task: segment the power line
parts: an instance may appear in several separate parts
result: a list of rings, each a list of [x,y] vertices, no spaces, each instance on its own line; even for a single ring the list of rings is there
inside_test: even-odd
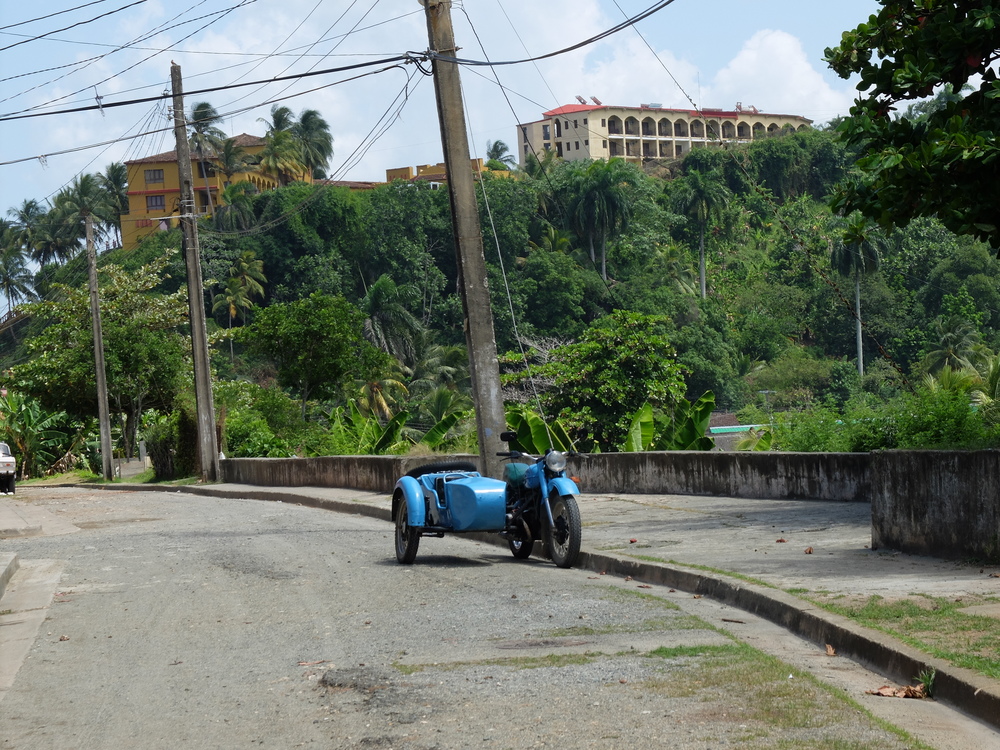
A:
[[[71,25],[16,42],[5,47],[0,47],[0,52],[8,50],[21,45],[40,40],[57,33],[92,23],[135,6],[143,4],[148,0],[135,0],[134,2],[85,21],[78,22]]]
[[[75,7],[51,13],[46,15],[4,26],[0,26],[0,31],[11,28],[13,28],[53,17],[59,15],[71,12],[108,1],[109,0],[95,0]]]

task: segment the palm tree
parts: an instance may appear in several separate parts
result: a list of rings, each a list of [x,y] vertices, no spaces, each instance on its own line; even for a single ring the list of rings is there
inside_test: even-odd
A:
[[[408,392],[398,373],[394,373],[386,377],[379,379],[360,383],[358,405],[365,416],[373,416],[384,424],[393,418],[393,408],[398,402],[400,397],[405,397]]]
[[[922,362],[925,371],[932,374],[945,367],[960,369],[968,363],[969,359],[980,339],[979,333],[974,324],[962,317],[953,315],[947,318],[939,317],[934,323],[937,340],[936,347],[926,354]]]
[[[253,250],[245,250],[234,262],[230,269],[231,278],[236,279],[240,286],[246,290],[249,298],[257,296],[264,297],[264,290],[262,284],[267,280],[263,272],[263,260],[257,259]]]
[[[216,124],[223,120],[221,116],[209,102],[202,101],[194,105],[191,112],[188,123],[191,132],[189,140],[192,152],[197,156],[205,183],[209,213],[214,215],[214,211],[209,180],[209,170],[207,164],[208,159],[215,156],[222,148],[226,135]]]
[[[216,154],[217,167],[226,177],[225,187],[229,185],[234,175],[248,171],[253,164],[253,160],[243,147],[239,146],[234,139],[228,138],[223,141]]]
[[[486,146],[486,158],[487,164],[492,161],[501,164],[505,170],[516,166],[516,159],[509,151],[508,145],[503,140],[491,141],[488,140]]]
[[[393,356],[401,362],[411,361],[414,350],[414,344],[423,327],[417,318],[409,311],[409,307],[417,303],[420,297],[418,289],[411,285],[403,285],[398,287],[389,275],[382,275],[368,290],[360,305],[366,317],[364,324],[364,336],[373,345]]]
[[[27,300],[33,297],[32,288],[33,275],[28,267],[27,256],[23,248],[18,244],[12,241],[13,232],[9,229],[0,234],[0,290],[8,302],[7,316],[12,313],[14,305]]]
[[[884,236],[861,220],[850,225],[844,237],[835,242],[831,255],[831,267],[842,276],[853,276],[855,288],[855,308],[854,313],[856,329],[857,365],[859,375],[864,375],[860,284],[861,276],[871,273],[880,268],[881,256],[886,244]]]
[[[80,249],[81,229],[78,223],[74,224],[67,221],[71,212],[55,203],[38,221],[35,228],[35,237],[30,254],[33,261],[43,266],[49,263],[68,261]]]
[[[40,202],[34,199],[25,199],[20,207],[8,209],[7,215],[13,220],[15,232],[15,240],[25,252],[32,253],[35,249],[37,226],[45,215],[46,211]]]
[[[102,189],[106,192],[109,206],[109,216],[112,229],[116,233],[117,247],[122,245],[121,217],[129,212],[127,174],[127,167],[122,162],[114,162],[106,166],[104,173],[98,173],[98,179]]]
[[[213,218],[213,224],[218,231],[239,231],[247,229],[253,225],[255,217],[253,210],[253,197],[257,192],[256,186],[247,180],[227,185],[222,193],[220,205]]]
[[[705,235],[708,224],[729,199],[730,192],[721,179],[721,175],[716,172],[702,172],[694,170],[676,180],[672,191],[674,204],[678,211],[696,223],[699,233],[699,264],[700,296],[704,300],[707,292],[705,252]]]
[[[233,341],[231,332],[233,321],[241,309],[244,311],[253,305],[246,287],[242,286],[238,278],[229,278],[223,292],[216,297],[212,309],[213,314],[224,309],[228,312],[230,334],[229,338],[231,361],[234,362]]]
[[[299,144],[290,131],[286,130],[274,130],[265,137],[265,145],[259,155],[258,166],[259,171],[276,179],[281,186],[287,185],[295,175],[301,174],[304,169]]]
[[[578,236],[587,240],[591,262],[596,264],[595,248],[600,250],[600,271],[603,279],[607,281],[606,254],[607,241],[627,230],[632,214],[632,188],[637,187],[640,181],[640,174],[636,168],[619,158],[613,158],[608,161],[598,160],[571,173],[571,190],[574,194],[570,206],[570,223]]]
[[[302,163],[314,178],[321,179],[325,177],[325,170],[333,153],[333,139],[330,133],[329,126],[317,110],[305,109],[300,114],[297,122],[291,126],[291,131],[299,143],[301,158]]]
[[[274,104],[270,111],[271,119],[258,118],[258,122],[262,122],[267,126],[266,135],[270,135],[276,132],[289,131],[293,128],[295,121],[294,114],[291,109],[284,105]]]

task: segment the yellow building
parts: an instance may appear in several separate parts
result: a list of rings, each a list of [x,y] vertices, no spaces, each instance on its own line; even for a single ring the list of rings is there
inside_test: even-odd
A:
[[[412,182],[428,182],[435,188],[441,183],[447,183],[447,169],[445,163],[440,163],[433,165],[419,165],[415,167],[405,167],[386,169],[386,183],[401,180]],[[492,170],[485,166],[482,158],[472,158],[470,162],[475,178],[485,172],[495,175],[510,176],[509,172],[505,170]]]
[[[122,216],[122,236],[124,249],[134,249],[144,237],[158,231],[163,231],[177,226],[177,218],[180,214],[180,186],[176,150],[127,162],[129,214]],[[230,182],[252,182],[260,192],[278,187],[277,180],[252,168],[228,177],[218,169],[218,159],[211,158],[202,165],[195,156],[191,156],[197,214],[204,216],[209,213],[209,195],[213,208],[220,205],[222,192]],[[250,157],[257,157],[266,144],[263,138],[242,133],[232,139]],[[304,175],[300,178],[311,182],[311,176]]]
[[[738,103],[733,110],[711,109],[691,110],[663,108],[660,104],[642,104],[637,107],[608,106],[595,99],[591,105],[578,96],[580,104],[568,105],[543,113],[543,120],[518,125],[518,135],[520,166],[524,167],[527,155],[533,152],[540,158],[545,151],[555,151],[556,156],[568,160],[622,158],[639,165],[656,159],[673,159],[681,156],[693,148],[718,146],[726,142],[748,142],[790,130],[807,130],[813,121],[798,115],[768,114]]]

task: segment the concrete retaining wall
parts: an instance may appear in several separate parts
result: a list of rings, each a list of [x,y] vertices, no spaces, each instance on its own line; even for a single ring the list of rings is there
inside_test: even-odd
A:
[[[745,453],[690,452],[646,452],[591,455],[571,461],[570,472],[579,479],[582,491],[592,493],[685,494],[759,498],[783,498],[852,501],[868,501],[868,454]],[[334,486],[389,493],[400,475],[421,464],[446,460],[478,461],[476,455],[424,457],[372,456],[350,456],[280,459],[227,459],[222,461],[223,481],[266,486]]]
[[[872,546],[953,559],[1000,560],[1000,451],[957,452],[939,451],[887,451],[868,454],[672,452],[601,454],[573,460],[569,467],[585,493],[683,494],[757,498],[872,502]],[[424,457],[360,456],[278,459],[227,459],[222,461],[223,481],[262,486],[329,486],[390,493],[398,477],[411,469],[430,462],[462,460],[476,462],[476,455]]]
[[[890,451],[871,454],[872,547],[895,549],[910,553],[957,559],[1000,561],[1000,451]]]

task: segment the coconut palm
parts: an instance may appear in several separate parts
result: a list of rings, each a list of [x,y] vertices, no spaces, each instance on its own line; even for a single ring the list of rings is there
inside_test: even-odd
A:
[[[419,291],[412,285],[397,286],[389,275],[382,275],[368,290],[360,305],[362,311],[366,317],[364,324],[364,336],[373,345],[391,355],[401,362],[412,361],[415,342],[424,327],[408,309],[419,302]]]
[[[222,310],[227,310],[229,327],[230,332],[229,339],[231,362],[234,361],[233,341],[231,333],[233,321],[240,312],[252,307],[253,303],[246,288],[242,286],[237,278],[229,278],[224,291],[216,297],[211,312],[216,313]]]
[[[965,366],[980,340],[980,335],[973,323],[959,316],[952,315],[946,318],[942,317],[936,319],[934,325],[937,342],[934,348],[927,352],[922,361],[923,368],[927,372],[933,374],[945,367],[960,369]]]
[[[188,125],[191,130],[189,139],[192,152],[197,156],[205,183],[209,213],[214,215],[214,209],[209,180],[209,170],[207,161],[215,156],[222,148],[227,135],[216,125],[223,120],[221,116],[209,102],[204,101],[195,104],[189,116]]]
[[[266,135],[264,147],[258,157],[257,170],[274,178],[282,186],[286,185],[297,175],[301,174],[304,170],[301,153],[298,142],[289,130],[275,130]]]
[[[25,199],[19,207],[9,209],[7,214],[13,221],[13,228],[15,232],[15,240],[25,252],[32,253],[35,248],[37,226],[44,216],[46,211],[42,204],[34,199]]]
[[[213,218],[213,224],[218,231],[239,231],[247,229],[254,224],[253,197],[258,191],[252,182],[242,181],[229,184],[222,192],[220,205]]]
[[[226,177],[225,187],[230,185],[233,175],[249,171],[253,164],[253,159],[244,148],[238,145],[234,139],[228,138],[222,142],[216,154],[216,166]]]
[[[121,162],[113,162],[106,167],[103,173],[97,175],[101,187],[107,195],[107,200],[109,207],[108,216],[118,247],[122,245],[121,217],[129,212],[127,174],[127,167]]]
[[[11,314],[14,305],[30,299],[34,296],[32,290],[33,275],[28,267],[28,258],[22,247],[11,240],[13,233],[9,228],[0,235],[0,240],[6,237],[6,241],[0,241],[0,291],[7,300],[7,315]],[[13,326],[11,330],[13,335]]]
[[[881,262],[881,257],[886,245],[886,241],[883,235],[862,220],[849,225],[845,235],[834,243],[830,259],[832,268],[841,275],[846,277],[853,276],[855,291],[855,309],[854,313],[856,330],[857,364],[859,375],[864,375],[860,284],[861,277],[877,270]]]
[[[705,250],[705,236],[708,225],[712,219],[727,202],[731,193],[722,181],[721,175],[717,172],[702,172],[694,170],[675,181],[671,191],[674,204],[679,212],[695,222],[699,235],[699,267],[700,295],[703,300],[707,292]]]
[[[240,286],[246,290],[249,298],[265,296],[262,284],[267,281],[263,271],[263,260],[257,259],[253,250],[246,250],[236,259],[230,269],[231,278],[236,279]]]
[[[274,104],[270,111],[271,119],[258,118],[258,122],[262,122],[267,126],[266,135],[270,135],[276,132],[287,131],[291,131],[295,123],[295,116],[291,109],[284,105]]]
[[[300,154],[302,163],[314,178],[322,179],[325,175],[325,170],[333,153],[333,139],[330,133],[329,125],[316,109],[305,109],[300,114],[298,120],[289,128],[299,144]]]
[[[32,259],[40,265],[63,262],[73,257],[80,248],[81,228],[78,223],[74,224],[68,221],[71,211],[58,205],[52,205],[36,224],[34,241],[30,254]]]
[[[508,145],[503,140],[491,141],[488,140],[486,146],[486,159],[487,163],[491,161],[496,162],[502,165],[504,169],[513,168],[516,164],[516,159],[509,151]]]
[[[571,202],[569,208],[570,223],[576,234],[588,244],[591,262],[597,264],[596,250],[600,250],[600,271],[603,279],[607,281],[606,252],[607,241],[627,230],[632,214],[633,196],[631,190],[639,185],[641,173],[634,167],[618,157],[608,161],[598,160],[574,169],[570,173]]]

